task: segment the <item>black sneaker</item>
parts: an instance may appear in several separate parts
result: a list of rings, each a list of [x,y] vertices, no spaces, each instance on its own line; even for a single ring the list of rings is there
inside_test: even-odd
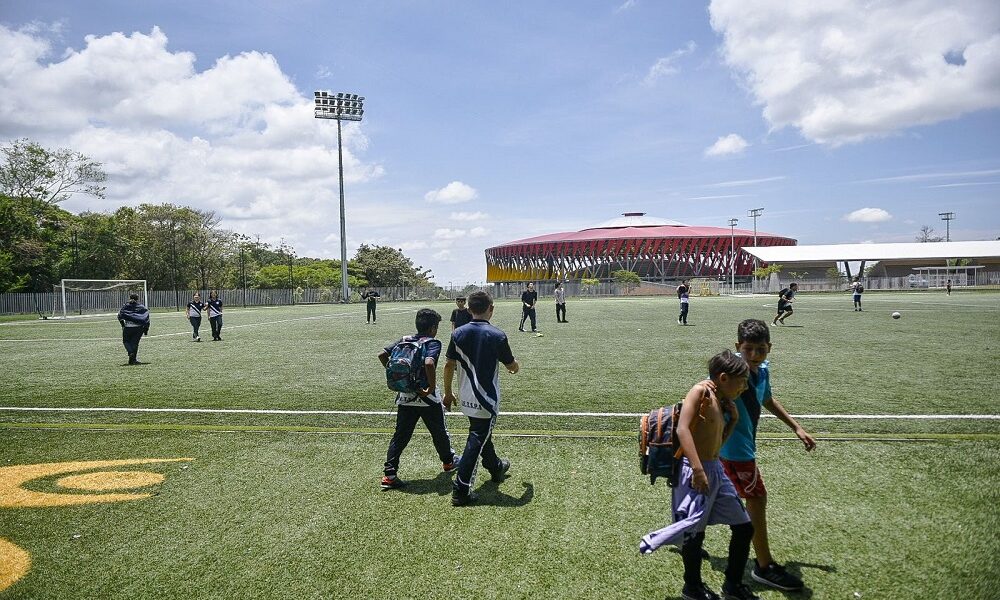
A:
[[[680,596],[685,600],[721,600],[719,595],[710,589],[703,583],[696,586],[685,585]]]
[[[461,493],[453,492],[451,500],[452,505],[456,507],[466,506],[475,502],[478,500],[478,495],[470,491],[463,494]]]
[[[405,482],[399,478],[395,476],[391,477],[387,476],[384,476],[381,481],[381,489],[383,490],[398,489],[404,486]]]
[[[518,331],[520,332],[524,332],[526,331],[522,328],[519,328]]]
[[[506,459],[501,459],[501,463],[499,467],[495,470],[490,470],[491,480],[495,482],[503,482],[506,478],[506,474],[509,470],[511,465],[510,461]]]
[[[803,581],[797,577],[787,572],[783,566],[777,563],[772,563],[765,568],[761,568],[755,563],[751,571],[751,578],[758,583],[765,585],[784,591],[800,591],[804,586]]]
[[[760,597],[754,594],[747,585],[741,583],[735,586],[729,586],[728,584],[724,584],[722,590],[722,597],[726,600],[761,600]]]
[[[443,463],[442,466],[442,470],[446,473],[451,473],[456,470],[461,459],[461,454],[454,454],[451,462]]]

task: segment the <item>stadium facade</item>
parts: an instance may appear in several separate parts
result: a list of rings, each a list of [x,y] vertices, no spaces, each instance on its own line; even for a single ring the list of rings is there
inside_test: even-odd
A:
[[[615,270],[635,271],[643,280],[664,281],[688,277],[713,277],[728,276],[734,261],[736,278],[752,276],[754,257],[741,249],[754,246],[754,231],[737,228],[698,226],[647,216],[643,213],[624,213],[623,216],[581,231],[554,233],[510,242],[486,249],[487,280],[492,283],[577,279],[582,278],[607,279]],[[795,239],[758,231],[756,235],[756,246],[793,246],[798,243]],[[737,251],[731,255],[733,245]]]

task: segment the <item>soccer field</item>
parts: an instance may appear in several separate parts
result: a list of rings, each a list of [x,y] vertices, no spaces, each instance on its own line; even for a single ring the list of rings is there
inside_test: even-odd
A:
[[[498,451],[513,462],[510,479],[498,485],[480,478],[482,504],[456,510],[449,505],[450,486],[426,435],[418,435],[404,454],[400,475],[412,485],[384,493],[377,487],[392,424],[392,401],[376,356],[384,344],[412,331],[417,304],[382,304],[376,326],[364,323],[364,306],[323,305],[226,311],[223,342],[194,343],[181,313],[154,313],[150,334],[140,345],[141,366],[126,368],[118,323],[112,318],[0,322],[0,371],[4,380],[0,414],[0,590],[0,597],[49,598],[271,597],[278,598],[677,598],[681,585],[681,558],[669,550],[640,558],[638,538],[669,519],[669,490],[638,475],[635,436],[638,413],[676,401],[705,374],[708,357],[735,344],[736,323],[745,318],[773,318],[775,298],[693,298],[687,327],[678,326],[674,298],[569,299],[567,324],[556,324],[550,299],[539,310],[543,338],[517,332],[519,302],[499,302],[493,323],[507,331],[522,372],[501,375],[504,408],[496,429]],[[850,295],[799,294],[787,326],[772,328],[774,394],[820,442],[809,455],[774,418],[761,420],[761,462],[769,488],[772,548],[809,586],[802,598],[992,598],[1000,575],[1000,412],[994,404],[1000,381],[1000,293],[866,293],[864,313],[852,312]],[[709,532],[706,579],[714,588],[721,584],[728,531]],[[192,460],[125,465],[69,464],[59,473],[31,465],[180,458]],[[457,450],[465,443],[464,419],[457,412],[447,419]],[[146,496],[129,499],[94,498],[111,493]],[[453,305],[431,305],[447,319]],[[783,594],[754,587],[766,599]]]

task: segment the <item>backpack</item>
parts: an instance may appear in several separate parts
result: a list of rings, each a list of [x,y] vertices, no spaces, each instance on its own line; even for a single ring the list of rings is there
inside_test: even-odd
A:
[[[856,293],[863,293],[864,289],[863,285],[862,285],[859,283],[856,287]]]
[[[674,405],[652,410],[640,419],[639,444],[640,470],[643,475],[649,475],[651,484],[655,484],[656,478],[666,477],[668,486],[676,487],[679,481],[680,468],[683,453],[676,429],[683,403],[679,402]],[[691,425],[692,431],[697,427],[698,418]],[[704,395],[698,413],[704,408]]]
[[[785,294],[789,292],[791,290],[788,288],[783,288],[779,293],[779,299],[784,299]]]
[[[431,338],[412,339],[406,336],[393,347],[386,365],[386,375],[387,385],[390,390],[403,393],[416,394],[419,388],[419,377],[424,365],[423,356],[423,344]]]

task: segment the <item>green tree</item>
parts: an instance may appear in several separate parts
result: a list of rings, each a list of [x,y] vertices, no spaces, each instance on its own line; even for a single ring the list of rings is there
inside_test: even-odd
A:
[[[753,271],[754,277],[761,279],[765,279],[769,277],[773,273],[780,273],[783,269],[783,265],[777,264],[772,264],[765,267],[759,267]]]
[[[372,286],[379,287],[404,285],[418,287],[430,285],[429,278],[430,270],[422,270],[422,267],[414,267],[412,260],[406,257],[401,250],[386,246],[370,246],[363,243],[359,248],[354,259],[360,271],[360,275]]]
[[[612,278],[618,286],[625,290],[627,295],[641,284],[641,280],[638,274],[632,271],[626,270],[618,270],[611,273]]]
[[[106,187],[102,185],[107,179],[102,164],[74,151],[67,149],[50,150],[27,139],[17,139],[0,148],[0,193],[15,198],[21,198],[42,204],[56,204],[76,193],[88,194],[103,198]]]

